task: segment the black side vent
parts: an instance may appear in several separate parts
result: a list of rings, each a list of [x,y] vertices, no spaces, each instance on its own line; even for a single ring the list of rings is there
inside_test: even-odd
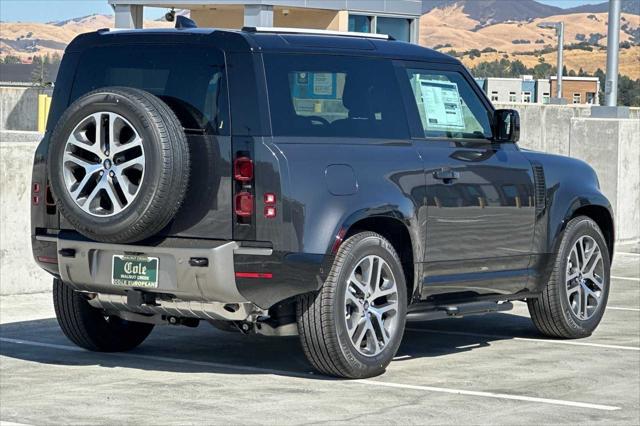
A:
[[[535,202],[536,214],[539,215],[544,212],[546,205],[546,184],[544,172],[544,168],[539,164],[536,163],[532,164],[534,176],[535,184]]]

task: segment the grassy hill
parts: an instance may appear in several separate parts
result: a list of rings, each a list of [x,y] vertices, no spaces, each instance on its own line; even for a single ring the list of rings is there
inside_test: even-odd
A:
[[[94,31],[103,28],[112,28],[114,23],[114,16],[104,15],[93,15],[59,22],[41,23],[18,22],[14,23],[8,22],[2,22],[0,33],[0,58],[7,56],[15,56],[27,62],[35,55],[41,56],[50,55],[56,53],[61,55],[68,44],[79,34]],[[145,21],[144,26],[148,28],[163,27],[172,27],[173,23],[154,21]]]
[[[455,3],[449,6],[434,9],[422,16],[420,24],[421,28],[420,44],[446,52],[455,52],[467,66],[472,67],[479,63],[502,59],[519,60],[530,68],[542,60],[555,65],[555,49],[557,42],[554,30],[537,28],[538,24],[544,21],[565,21],[565,64],[568,70],[582,70],[592,73],[598,68],[605,69],[608,15],[604,13],[576,13],[557,15],[514,22],[502,22],[494,24],[484,24],[470,16],[462,5]],[[634,79],[640,78],[640,15],[626,13],[622,14],[622,27],[620,41],[630,48],[620,50],[620,72]],[[495,51],[484,53],[477,54],[488,48]]]

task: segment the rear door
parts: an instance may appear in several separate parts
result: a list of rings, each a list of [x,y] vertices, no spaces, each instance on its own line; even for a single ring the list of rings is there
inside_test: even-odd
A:
[[[191,173],[189,186],[184,202],[175,219],[159,235],[197,238],[232,239],[231,172],[231,138],[225,56],[222,51],[209,45],[176,43],[170,44],[157,42],[153,44],[137,44],[107,45],[95,47],[82,53],[71,94],[70,103],[79,97],[95,89],[110,86],[123,86],[141,89],[156,95],[169,105],[181,122],[188,139],[191,162]]]
[[[427,210],[424,296],[440,292],[511,293],[526,288],[535,216],[533,177],[530,164],[514,143],[495,143],[492,139],[492,109],[464,69],[415,63],[402,65],[399,74],[408,95],[408,108],[417,148],[425,163]]]

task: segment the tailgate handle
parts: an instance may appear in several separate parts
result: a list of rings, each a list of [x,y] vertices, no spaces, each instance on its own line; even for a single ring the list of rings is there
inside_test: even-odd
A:
[[[60,256],[68,258],[74,258],[76,253],[76,250],[72,248],[65,248],[61,249],[57,252],[61,255]]]
[[[209,265],[208,258],[197,257],[194,257],[190,258],[189,263],[191,266],[198,267],[206,267]]]

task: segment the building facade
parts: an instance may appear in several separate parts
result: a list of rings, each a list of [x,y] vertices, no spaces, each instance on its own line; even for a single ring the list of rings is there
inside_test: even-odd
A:
[[[535,79],[531,76],[524,75],[519,78],[475,78],[478,84],[492,101],[498,103],[526,103],[549,104],[556,91],[556,76],[549,79]],[[598,77],[574,77],[564,76],[563,81],[563,99],[570,104],[590,104],[599,105],[599,99],[600,83]]]
[[[115,10],[115,23],[117,28],[142,28],[144,7],[172,8],[189,10],[191,18],[201,27],[210,27],[240,29],[244,26],[263,27],[286,27],[388,34],[398,40],[419,43],[419,20],[422,10],[422,0],[239,0],[108,0]]]
[[[599,93],[600,91],[600,80],[596,77],[574,77],[564,76],[562,80],[562,98],[569,104],[589,104],[600,105]],[[555,95],[557,88],[557,77],[553,76],[550,80],[551,92]]]
[[[522,85],[523,80],[518,78],[496,78],[490,77],[485,80],[484,88],[485,92],[492,102],[507,103],[516,103],[522,101],[523,83]]]

